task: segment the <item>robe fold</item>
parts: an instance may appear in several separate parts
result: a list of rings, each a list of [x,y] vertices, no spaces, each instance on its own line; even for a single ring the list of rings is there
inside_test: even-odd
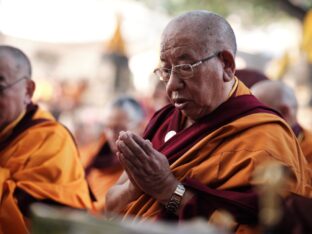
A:
[[[292,127],[292,128],[295,134],[296,135],[302,150],[306,158],[308,163],[310,166],[311,169],[312,167],[312,133],[298,124],[297,124]]]
[[[96,210],[101,212],[105,205],[105,197],[108,190],[116,183],[123,171],[123,169],[117,158],[111,149],[106,139],[105,135],[103,135],[100,140],[100,144],[98,144],[97,148],[92,155],[89,155],[89,162],[85,166],[86,177],[91,189],[94,194],[96,198],[97,202],[94,203]]]
[[[168,158],[171,170],[175,177],[194,193],[195,197],[187,204],[176,219],[184,219],[199,216],[207,218],[218,208],[224,208],[230,211],[238,222],[249,224],[256,222],[258,209],[257,197],[252,188],[252,174],[255,168],[264,162],[273,160],[279,162],[289,169],[294,175],[295,184],[290,188],[292,192],[302,195],[307,195],[311,192],[307,176],[304,172],[306,161],[301,151],[295,136],[291,129],[278,113],[271,109],[262,105],[250,92],[248,88],[239,81],[238,87],[231,97],[214,111],[196,122],[188,128],[182,129],[183,114],[171,105],[165,107],[156,113],[145,130],[145,137],[151,141],[154,147]],[[125,216],[129,216],[147,219],[168,218],[164,207],[150,196],[143,194],[136,200],[129,204],[125,211]],[[171,131],[177,132],[168,141],[164,141],[166,134]]]
[[[20,208],[28,206],[30,204],[23,204],[31,199],[38,201],[46,201],[79,209],[88,209],[92,207],[88,186],[84,177],[84,171],[81,165],[77,149],[73,139],[68,130],[54,120],[52,116],[40,109],[35,105],[32,104],[27,107],[27,112],[17,125],[12,130],[11,134],[4,139],[0,139],[0,233],[29,233],[27,221]]]

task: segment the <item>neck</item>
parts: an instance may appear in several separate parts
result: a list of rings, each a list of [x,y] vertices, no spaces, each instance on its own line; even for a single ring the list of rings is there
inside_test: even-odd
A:
[[[215,104],[213,110],[212,108],[209,114],[213,112],[215,110],[221,105],[227,101],[234,93],[237,88],[238,84],[238,79],[235,77],[233,77],[233,79],[229,81],[224,83],[223,90],[222,94],[220,96]]]
[[[25,113],[25,111],[21,113],[15,120],[8,124],[4,126],[1,126],[0,131],[0,141],[4,139],[10,135],[13,129],[19,122],[23,117]]]

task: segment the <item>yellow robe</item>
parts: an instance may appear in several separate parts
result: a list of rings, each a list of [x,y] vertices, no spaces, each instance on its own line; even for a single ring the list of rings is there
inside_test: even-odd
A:
[[[11,234],[16,233],[20,234],[29,233],[27,220],[20,211],[17,199],[13,196],[16,189],[21,190],[37,200],[50,200],[69,207],[86,209],[92,207],[88,186],[84,177],[84,171],[80,163],[77,148],[69,132],[63,126],[58,123],[46,112],[38,109],[32,118],[33,120],[44,118],[50,120],[32,126],[21,133],[5,147],[0,149],[0,233],[4,233]]]
[[[189,178],[194,179],[212,189],[223,190],[230,190],[252,185],[252,173],[256,167],[266,161],[273,160],[280,162],[287,167],[294,173],[296,182],[291,189],[292,192],[303,195],[309,195],[311,191],[308,182],[307,175],[303,173],[307,163],[302,153],[299,145],[293,132],[286,122],[277,116],[269,113],[255,113],[237,119],[219,128],[208,134],[199,141],[170,165],[171,170],[177,179],[183,182],[184,179]],[[143,193],[136,201],[129,204],[125,212],[124,216],[132,216],[145,219],[153,219],[157,217],[164,208],[153,198]],[[235,95],[237,96],[251,93],[240,81]]]

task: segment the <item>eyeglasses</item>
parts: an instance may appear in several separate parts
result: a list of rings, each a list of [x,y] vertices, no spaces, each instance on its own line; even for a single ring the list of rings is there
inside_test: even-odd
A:
[[[219,52],[217,52],[211,55],[192,64],[182,64],[176,65],[171,67],[171,69],[162,67],[158,68],[155,69],[153,73],[162,81],[168,82],[172,73],[173,72],[174,72],[178,75],[180,79],[185,80],[189,79],[189,78],[193,77],[194,73],[194,68],[211,59],[219,55]]]
[[[1,94],[6,90],[10,88],[16,84],[24,79],[28,78],[27,77],[23,77],[5,86],[4,85],[0,85],[0,94]]]

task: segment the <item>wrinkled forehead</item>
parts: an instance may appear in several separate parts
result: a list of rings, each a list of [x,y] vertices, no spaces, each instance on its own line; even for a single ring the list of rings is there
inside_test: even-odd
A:
[[[170,57],[179,58],[177,57],[182,57],[185,55],[193,56],[199,53],[203,49],[206,42],[203,40],[201,40],[193,35],[188,34],[190,33],[185,33],[181,32],[181,33],[170,34],[164,35],[161,42],[160,51],[160,58],[162,59],[169,56]]]
[[[163,56],[168,53],[183,53],[183,51],[192,53],[193,52],[197,53],[205,49],[208,44],[208,38],[206,34],[203,30],[200,30],[200,25],[193,21],[187,21],[183,21],[173,22],[168,24],[168,25],[163,32],[161,40],[160,48],[160,52]]]
[[[187,56],[188,57],[195,57],[197,53],[196,46],[195,44],[181,44],[179,45],[175,45],[165,48],[167,49],[162,50],[160,54],[160,58],[161,60],[165,60],[168,58],[182,59]]]

